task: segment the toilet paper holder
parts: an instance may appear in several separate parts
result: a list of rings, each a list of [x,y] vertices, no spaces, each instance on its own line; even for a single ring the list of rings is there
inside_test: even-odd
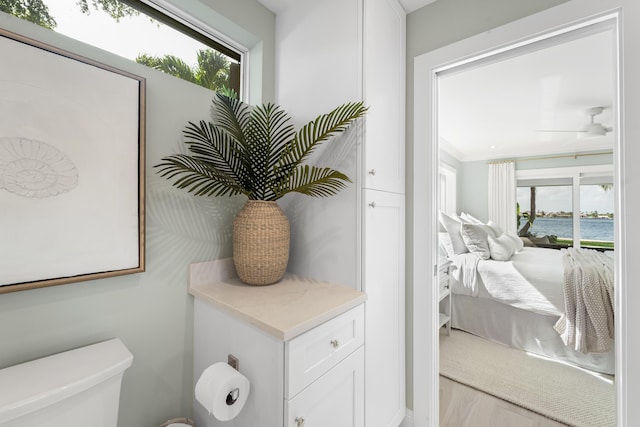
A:
[[[239,392],[239,388],[235,388],[229,392],[226,397],[226,404],[228,405],[232,405],[238,400],[240,391]]]
[[[227,363],[223,361],[216,362],[205,368],[195,384],[195,398],[204,408],[210,415],[221,421],[228,421],[236,417],[243,408],[249,396],[251,385],[249,379],[240,373],[235,367],[239,366],[238,360],[235,356],[229,355]]]
[[[235,388],[228,393],[226,400],[227,405],[233,405],[237,400],[239,396],[239,389]],[[234,369],[239,371],[239,359],[233,355],[229,353],[227,363]]]
[[[233,355],[231,354],[229,354],[227,363],[236,370],[240,371],[239,370],[239,359]]]

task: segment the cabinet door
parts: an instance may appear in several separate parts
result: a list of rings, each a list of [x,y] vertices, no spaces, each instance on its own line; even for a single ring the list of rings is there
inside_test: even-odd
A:
[[[404,195],[370,190],[365,190],[365,241],[364,245],[365,257],[363,276],[364,290],[368,296],[365,306],[365,385],[366,389],[365,418],[367,427],[397,427],[405,416],[406,409],[405,396],[405,268],[404,245]]]
[[[364,351],[361,347],[293,398],[285,402],[285,427],[327,427],[331,426],[340,427],[364,427]]]
[[[240,317],[231,314],[207,301],[200,298],[194,298],[194,347],[193,358],[194,386],[205,369],[213,363],[227,360],[229,353],[239,358],[241,373],[250,379],[250,393],[243,409],[235,419],[224,422],[216,419],[194,398],[193,403],[193,415],[196,425],[200,427],[256,427],[256,420],[260,420],[263,426],[281,426],[283,421],[283,411],[284,345],[282,341],[274,336],[259,329]]]
[[[364,100],[369,109],[366,116],[364,154],[365,160],[365,188],[376,189],[404,194],[405,120],[405,36],[406,16],[404,10],[396,0],[364,0],[364,50],[363,78],[364,82]]]

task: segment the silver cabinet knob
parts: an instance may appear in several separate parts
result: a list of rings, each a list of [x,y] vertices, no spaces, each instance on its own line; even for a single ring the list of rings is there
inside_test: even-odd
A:
[[[376,205],[375,201],[373,201],[369,203],[369,207],[374,208],[376,207]]]
[[[301,427],[304,426],[305,422],[305,419],[302,417],[296,417],[295,420],[297,427]]]
[[[375,169],[372,169],[368,171],[368,174],[372,176],[375,176],[376,174],[376,173]]]
[[[330,343],[333,347],[334,348],[338,348],[339,344],[338,340],[334,339],[335,340],[331,340]]]

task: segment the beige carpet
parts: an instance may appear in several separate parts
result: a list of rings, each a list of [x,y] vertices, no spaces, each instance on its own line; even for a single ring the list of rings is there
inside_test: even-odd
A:
[[[472,387],[548,417],[559,422],[575,426],[592,426],[596,427],[615,426],[615,387],[611,376],[591,373],[574,367],[530,355],[522,351],[495,344],[467,333],[452,329],[450,336],[440,334],[440,374],[450,379]]]

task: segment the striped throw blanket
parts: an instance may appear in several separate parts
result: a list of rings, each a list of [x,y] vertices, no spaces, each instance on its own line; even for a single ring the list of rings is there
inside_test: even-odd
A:
[[[565,250],[563,258],[564,266],[564,289],[565,311],[563,315],[554,327],[566,345],[582,353],[603,353],[611,350],[614,336],[614,281],[613,258],[602,252],[585,249],[570,248]]]

